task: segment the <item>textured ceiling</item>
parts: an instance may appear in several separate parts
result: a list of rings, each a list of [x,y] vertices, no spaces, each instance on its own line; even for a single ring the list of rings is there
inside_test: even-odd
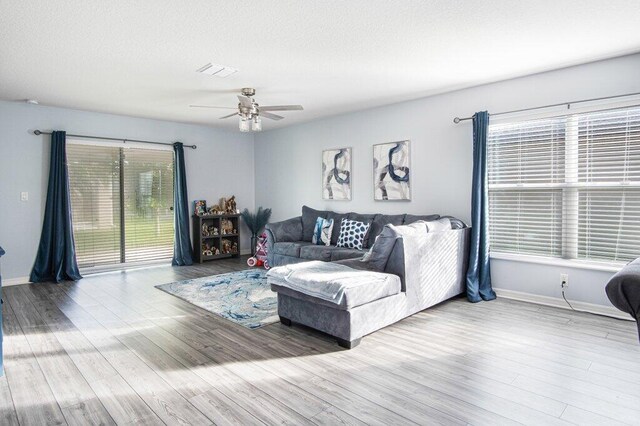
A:
[[[188,108],[189,103],[236,106],[235,94],[242,87],[255,87],[259,104],[303,104],[305,111],[283,113],[286,119],[276,123],[265,119],[264,130],[341,113],[639,51],[640,47],[640,8],[637,0],[542,0],[530,1],[496,0],[474,1],[427,0],[223,1],[102,1],[72,0],[60,1],[0,0],[0,100],[38,99],[41,104],[235,128],[238,120],[217,120],[226,110],[196,110]],[[224,79],[196,74],[195,70],[210,61],[240,69],[235,75]]]

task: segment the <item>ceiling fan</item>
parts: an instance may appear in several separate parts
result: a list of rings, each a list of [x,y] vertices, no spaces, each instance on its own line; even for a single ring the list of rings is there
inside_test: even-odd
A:
[[[262,124],[261,119],[262,117],[274,120],[280,120],[285,117],[269,112],[270,111],[304,110],[301,105],[260,106],[252,97],[255,95],[255,89],[251,88],[242,88],[241,93],[238,97],[239,101],[236,112],[219,118],[226,119],[237,115],[240,117],[239,122],[239,128],[241,132],[258,131],[262,131]],[[236,109],[232,107],[213,106],[203,105],[190,105],[190,107],[197,108],[208,108],[231,109]]]

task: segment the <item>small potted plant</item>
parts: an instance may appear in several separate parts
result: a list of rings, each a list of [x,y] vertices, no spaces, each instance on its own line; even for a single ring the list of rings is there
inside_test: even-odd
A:
[[[251,232],[251,255],[254,256],[256,248],[258,235],[260,234],[262,230],[269,221],[271,214],[271,209],[269,208],[264,209],[260,206],[257,211],[254,213],[249,212],[249,210],[245,208],[242,212],[241,215],[245,223]]]

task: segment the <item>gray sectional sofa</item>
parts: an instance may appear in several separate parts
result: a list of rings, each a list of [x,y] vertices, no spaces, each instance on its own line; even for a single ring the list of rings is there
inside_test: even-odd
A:
[[[355,347],[363,336],[464,292],[470,230],[462,221],[450,217],[451,229],[429,232],[428,221],[439,219],[438,215],[421,216],[403,215],[368,215],[372,222],[368,243],[372,248],[364,260],[362,251],[345,251],[334,246],[311,246],[311,223],[319,216],[323,217],[336,214],[303,207],[303,216],[267,226],[269,261],[277,267],[270,270],[266,278],[272,290],[278,293],[278,313],[283,324],[300,323],[334,336],[340,345],[347,348]],[[314,254],[304,247],[320,247],[326,250],[320,259],[308,258]],[[332,277],[326,283],[314,277]],[[316,260],[332,260],[329,265]],[[352,217],[368,216],[348,213]],[[295,281],[296,276],[307,281]]]
[[[396,215],[347,213],[338,213],[331,211],[320,211],[303,205],[302,215],[280,222],[267,225],[265,231],[267,236],[268,260],[270,267],[315,260],[326,261],[337,261],[363,257],[364,251],[337,247],[336,245],[340,231],[340,224],[343,217],[371,224],[364,248],[366,250],[372,246],[376,238],[386,224],[401,225],[413,223],[419,220],[430,221],[440,218],[438,214],[426,215],[400,214]],[[330,246],[313,245],[311,241],[316,221],[318,217],[334,220]],[[454,218],[450,218],[455,227],[459,229],[466,227],[463,222]]]

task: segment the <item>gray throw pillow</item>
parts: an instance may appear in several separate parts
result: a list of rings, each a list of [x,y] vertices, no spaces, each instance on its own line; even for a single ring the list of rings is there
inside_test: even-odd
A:
[[[395,245],[398,235],[388,224],[377,237],[369,252],[365,256],[362,261],[367,263],[372,270],[382,272],[384,271],[389,257]]]

